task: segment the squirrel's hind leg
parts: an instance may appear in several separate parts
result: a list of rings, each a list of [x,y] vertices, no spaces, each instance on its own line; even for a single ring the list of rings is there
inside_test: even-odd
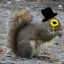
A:
[[[21,41],[17,44],[17,55],[20,56],[22,57],[20,58],[31,58],[32,52],[32,48],[29,42],[30,41],[26,41],[25,39]]]

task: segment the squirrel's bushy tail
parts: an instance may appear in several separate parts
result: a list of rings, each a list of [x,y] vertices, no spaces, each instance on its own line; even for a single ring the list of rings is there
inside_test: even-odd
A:
[[[8,46],[13,49],[11,50],[15,52],[17,49],[17,35],[20,29],[21,29],[31,22],[32,20],[32,16],[29,11],[30,10],[22,9],[24,10],[20,10],[15,13],[14,17],[10,23],[11,24],[10,28],[11,27],[9,31],[9,34],[8,37],[9,35],[8,42],[9,43]]]

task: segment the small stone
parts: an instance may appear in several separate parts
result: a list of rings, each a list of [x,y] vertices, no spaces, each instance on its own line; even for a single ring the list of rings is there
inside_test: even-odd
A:
[[[2,54],[6,52],[6,48],[1,46],[0,49],[0,54]]]
[[[0,47],[0,52],[3,52],[3,48]]]

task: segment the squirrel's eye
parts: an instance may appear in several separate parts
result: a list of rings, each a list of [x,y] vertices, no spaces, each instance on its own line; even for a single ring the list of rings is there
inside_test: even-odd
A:
[[[50,25],[54,27],[57,26],[58,26],[59,22],[56,18],[52,18],[50,21]]]

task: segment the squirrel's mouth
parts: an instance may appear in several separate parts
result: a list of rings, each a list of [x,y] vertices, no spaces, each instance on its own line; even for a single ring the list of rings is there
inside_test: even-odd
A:
[[[61,37],[63,33],[63,32],[64,31],[60,30],[58,31],[57,32],[59,37]]]

